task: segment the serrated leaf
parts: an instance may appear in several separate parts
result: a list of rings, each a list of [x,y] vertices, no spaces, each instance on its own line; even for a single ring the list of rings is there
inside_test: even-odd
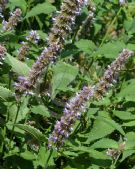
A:
[[[43,105],[36,105],[38,106],[33,106],[31,109],[31,111],[35,114],[39,114],[45,117],[50,117],[50,111],[49,113],[48,108]]]
[[[23,130],[31,135],[36,139],[39,141],[44,142],[48,141],[47,140],[47,138],[43,135],[41,131],[40,131],[36,128],[32,126],[24,124],[15,124],[15,126]]]
[[[95,45],[91,40],[81,39],[81,40],[75,43],[76,47],[80,49],[82,51],[89,54],[92,53],[93,50],[97,48],[96,47]]]
[[[22,102],[19,113],[18,114],[18,118],[17,116],[16,123],[18,123],[20,121],[25,119],[27,114],[28,114],[29,110],[28,106],[27,108],[28,103],[28,99],[30,98],[27,98]],[[9,120],[10,122],[14,122],[14,121],[16,117],[16,113],[18,108],[16,104],[12,104],[10,107],[9,112]]]
[[[96,142],[92,145],[90,147],[94,149],[97,148],[103,148],[107,149],[108,148],[112,148],[117,149],[118,147],[118,143],[115,141],[111,139],[105,138],[102,139]]]
[[[118,56],[119,52],[120,52],[124,49],[122,48],[125,48],[125,44],[123,42],[117,41],[115,42],[109,42],[105,44],[103,44],[103,46],[99,48],[97,52],[96,53],[96,54],[101,55],[107,58],[116,58]]]
[[[2,86],[0,86],[0,99],[1,97],[4,101],[5,100],[12,96],[12,92],[8,89]]]
[[[135,115],[132,114],[132,113],[125,111],[115,111],[117,110],[113,111],[113,114],[119,118],[123,120],[131,120],[135,119]]]
[[[60,62],[55,65],[57,66],[54,66],[53,71],[54,72],[53,75],[51,83],[52,87],[52,90],[51,95],[52,99],[54,99],[56,95],[59,91],[64,91],[68,90],[67,86],[74,80],[78,73],[78,68],[74,66],[61,62]]]
[[[124,84],[124,86],[121,90],[119,94],[118,93],[117,97],[124,98],[127,100],[125,101],[135,101],[135,91],[134,93],[135,89],[135,79],[132,79],[128,81]]]
[[[40,147],[37,159],[34,161],[34,165],[36,169],[39,168],[40,165],[42,168],[50,168],[51,169],[52,167],[55,168],[54,158],[58,156],[58,155],[56,151],[57,150],[49,150],[44,147]],[[45,167],[47,163],[48,167]],[[51,157],[50,155],[51,153]],[[48,160],[49,158],[49,162]]]
[[[87,144],[91,144],[89,143],[97,139],[102,138],[107,135],[113,132],[114,131],[114,127],[104,121],[100,118],[97,118],[94,122],[94,124],[89,134],[87,134],[88,138],[86,142],[84,143]]]
[[[135,33],[134,26],[135,28],[135,19],[132,20],[128,21],[130,20],[126,20],[124,23],[124,26],[126,29],[128,33],[128,34],[132,34]],[[135,4],[134,3],[134,5],[135,5]]]
[[[8,64],[13,68],[11,69],[19,75],[22,75],[27,76],[30,70],[30,68],[24,63],[18,60],[9,54],[7,53],[5,62],[6,60],[7,64]]]
[[[122,135],[125,135],[125,133],[121,126],[113,120],[108,118],[106,118],[99,116],[101,117],[97,117],[99,118],[106,123],[111,126],[115,129],[119,131]]]
[[[45,167],[46,162],[49,154],[49,150],[48,152],[45,147],[40,147],[37,159],[35,162],[35,164],[37,167],[40,166]]]
[[[82,147],[74,147],[74,151],[82,152],[89,153],[91,157],[95,158],[96,159],[107,159],[107,156],[103,153],[88,147],[80,146]]]
[[[43,2],[45,3],[38,4],[29,11],[25,17],[25,19],[31,17],[41,14],[49,14],[55,11],[56,9],[54,6],[47,2]]]

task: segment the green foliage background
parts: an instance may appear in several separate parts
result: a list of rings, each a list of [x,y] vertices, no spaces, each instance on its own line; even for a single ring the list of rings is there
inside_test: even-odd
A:
[[[3,33],[0,33],[0,42],[5,45],[7,52],[5,61],[0,68],[0,159],[0,169],[53,169],[57,168],[68,169],[123,169],[135,169],[135,58],[130,58],[125,68],[120,74],[118,82],[103,100],[91,102],[88,111],[76,123],[70,137],[66,142],[63,148],[58,151],[54,149],[50,156],[50,150],[47,149],[47,139],[53,130],[56,121],[60,119],[66,101],[82,88],[86,84],[94,85],[102,76],[107,67],[118,55],[123,48],[127,48],[131,50],[135,50],[135,0],[129,0],[127,4],[122,5],[116,0],[111,1],[105,0],[94,0],[93,3],[96,9],[93,21],[81,29],[84,22],[90,12],[88,8],[84,7],[81,14],[77,17],[75,26],[72,28],[72,32],[66,41],[65,47],[62,51],[57,62],[50,66],[45,74],[33,96],[23,96],[20,109],[18,112],[18,105],[14,96],[14,84],[17,80],[18,75],[27,75],[30,68],[46,44],[46,40],[53,23],[52,18],[56,16],[56,11],[60,9],[62,1],[58,0],[9,0],[4,13],[6,20],[9,16],[9,12],[18,7],[22,9],[23,13],[21,22],[16,27],[15,31]],[[21,46],[20,42],[23,41],[31,29],[37,30],[41,38],[39,45],[32,45],[28,58],[25,63],[18,60],[17,55],[17,51]],[[114,159],[106,154],[108,148],[120,154]],[[124,145],[121,150],[121,145]],[[82,30],[81,34],[78,33]]]

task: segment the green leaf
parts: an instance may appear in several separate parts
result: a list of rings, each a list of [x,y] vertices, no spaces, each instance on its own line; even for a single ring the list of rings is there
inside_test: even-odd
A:
[[[107,156],[103,153],[88,147],[80,146],[82,147],[74,147],[74,151],[83,152],[85,153],[89,153],[91,157],[95,158],[96,159],[107,159]]]
[[[112,148],[117,149],[118,147],[118,143],[115,141],[111,139],[105,138],[102,139],[96,142],[91,146],[90,147],[94,149],[97,148],[106,148],[104,149],[108,148]]]
[[[125,139],[126,137],[127,139],[128,140],[132,141],[135,140],[135,132],[130,132],[126,133]]]
[[[58,156],[57,152],[55,151],[57,150],[48,150],[44,147],[42,147],[44,146],[40,147],[37,159],[34,161],[34,163],[35,169],[39,168],[40,165],[42,168],[51,168],[49,169],[53,168],[51,169],[55,168],[54,158]],[[48,167],[44,167],[46,166],[47,163],[48,165]],[[50,155],[51,153],[51,157]],[[49,158],[49,162],[48,160]]]
[[[20,152],[20,157],[21,157],[27,160],[35,160],[36,159],[36,155],[33,153],[27,150],[25,152],[21,153]]]
[[[93,165],[86,169],[100,169],[100,166],[92,164]]]
[[[123,152],[122,159],[119,161],[121,162],[125,160],[125,159],[133,154],[135,154],[135,150],[126,150]]]
[[[135,44],[129,43],[128,43],[126,47],[127,48],[130,50],[135,50]]]
[[[98,116],[94,122],[94,124],[90,132],[91,133],[86,134],[88,135],[88,138],[86,142],[84,143],[87,144],[91,144],[89,143],[97,139],[102,138],[111,133],[114,131],[114,127],[111,125],[107,123],[100,118]]]
[[[108,118],[106,118],[99,116],[101,117],[97,117],[106,123],[111,126],[115,129],[119,131],[122,135],[125,135],[125,133],[121,126],[122,125],[120,125],[113,120]]]
[[[27,6],[27,4],[25,0],[9,0],[9,2],[7,6],[12,10],[16,7],[18,7],[22,8],[22,9],[25,13]]]
[[[76,47],[80,49],[82,51],[89,54],[93,52],[92,51],[96,49],[96,47],[94,43],[92,41],[84,39],[81,39],[81,40],[75,43]]]
[[[72,167],[69,165],[65,166],[63,166],[64,168],[62,169],[77,169],[74,167]]]
[[[5,62],[6,60],[7,64],[9,64],[11,66],[13,71],[20,75],[22,75],[27,76],[30,70],[30,68],[24,63],[18,60],[9,54],[7,52],[6,58]]]
[[[135,89],[135,79],[132,79],[130,80],[125,83],[124,84],[124,85],[121,90],[119,94],[116,96],[120,98],[125,98],[127,102],[128,101],[135,101],[135,91],[134,93]]]
[[[32,126],[24,124],[15,124],[15,126],[23,130],[31,135],[36,139],[39,141],[44,142],[48,141],[47,140],[47,138],[43,135],[41,131],[40,131],[36,128]]]
[[[49,14],[55,11],[56,9],[54,6],[47,2],[42,3],[38,4],[29,11],[25,17],[25,19],[31,17],[41,14]]]
[[[2,98],[4,100],[9,99],[7,98],[12,97],[12,92],[8,89],[2,86],[0,86],[0,98]]]
[[[45,40],[47,38],[47,34],[42,31],[43,30],[37,30],[37,32],[42,40]]]
[[[135,126],[135,119],[134,121],[126,122],[128,123],[123,123],[122,126],[130,127]]]
[[[29,98],[24,98],[26,99],[22,102],[19,113],[18,112],[18,116],[16,122],[17,123],[20,121],[25,119],[27,114],[28,114],[29,110],[28,106],[27,108]],[[16,115],[17,109],[18,109],[16,104],[12,104],[10,107],[9,112],[9,121],[13,123],[16,117]]]
[[[78,157],[78,154],[75,152],[69,151],[65,151],[62,153],[66,156],[73,157]]]
[[[131,120],[135,119],[135,115],[132,114],[132,113],[125,111],[115,111],[117,110],[113,111],[113,114],[117,117],[123,120]]]
[[[43,105],[36,105],[38,106],[33,106],[31,109],[31,110],[34,114],[38,114],[43,116],[44,117],[50,117],[50,111],[49,113],[48,108]]]
[[[39,167],[37,166],[45,167],[46,162],[49,155],[49,151],[47,151],[45,147],[40,147],[37,159],[35,163],[36,166]]]
[[[120,51],[122,51],[125,46],[125,44],[124,43],[120,41],[115,41],[117,42],[109,42],[105,44],[103,44],[103,46],[99,48],[97,52],[96,53],[96,54],[104,56],[106,58],[116,58],[118,55]]]
[[[97,113],[99,109],[100,108],[89,108],[87,114],[88,119],[89,118],[93,117],[93,115]]]
[[[128,33],[128,34],[132,34],[135,33],[134,26],[135,28],[135,19],[131,20],[130,21],[128,20],[127,22],[127,20],[124,22],[124,26],[126,29]],[[135,5],[135,4],[134,3],[134,5]]]
[[[94,35],[95,35],[100,31],[102,27],[101,24],[94,23],[94,29],[95,27]]]
[[[135,150],[135,140],[127,140],[126,143],[125,150]]]
[[[67,86],[74,80],[78,73],[78,68],[74,66],[61,62],[60,62],[55,65],[57,66],[54,66],[53,71],[54,72],[53,75],[51,83],[52,87],[52,90],[51,95],[52,99],[54,99],[56,95],[59,91],[64,91],[68,90]]]

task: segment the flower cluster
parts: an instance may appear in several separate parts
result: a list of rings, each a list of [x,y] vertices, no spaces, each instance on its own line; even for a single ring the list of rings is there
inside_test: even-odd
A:
[[[4,59],[4,56],[6,52],[6,48],[4,46],[0,45],[0,65],[1,65]]]
[[[114,160],[118,159],[120,155],[124,150],[126,145],[126,142],[125,141],[123,142],[118,145],[118,149],[111,149],[109,148],[106,153],[106,154],[112,158]]]
[[[64,111],[64,115],[62,116],[60,121],[57,121],[53,132],[49,139],[49,142],[48,147],[50,148],[54,142],[54,145],[56,142],[56,147],[61,147],[64,143],[65,138],[68,138],[71,131],[72,131],[72,127],[75,122],[78,118],[80,118],[82,112],[85,112],[86,108],[86,104],[88,100],[92,99],[94,95],[94,87],[89,87],[91,86],[86,87],[86,86],[78,93],[77,93],[75,97],[71,98],[67,104],[66,105]]]
[[[76,38],[77,40],[84,37],[84,35],[86,35],[87,33],[87,36],[90,31],[90,27],[91,29],[92,24],[94,21],[94,14],[96,10],[96,9],[93,3],[90,1],[88,5],[88,7],[89,13],[87,17],[82,23],[77,33]]]
[[[25,59],[25,57],[28,53],[30,47],[30,43],[37,44],[40,38],[38,34],[37,35],[37,31],[32,30],[32,32],[31,30],[29,34],[26,38],[27,42],[23,42],[25,41],[21,42],[22,46],[18,51],[18,59],[22,61],[26,60]]]
[[[14,28],[20,20],[21,15],[22,13],[21,9],[17,8],[14,12],[11,12],[11,15],[8,21],[3,20],[2,24],[3,26],[3,30],[4,32],[13,30]]]
[[[79,14],[81,9],[87,2],[86,0],[65,0],[62,5],[61,7],[61,11],[60,11],[58,16],[54,19],[54,24],[48,38],[48,47],[44,49],[40,56],[39,56],[37,60],[32,67],[27,78],[24,79],[27,79],[23,81],[19,81],[16,87],[16,93],[26,93],[34,87],[36,83],[43,71],[50,63],[55,61],[59,53],[63,47],[65,38],[72,29],[71,26],[74,24],[76,16]]]
[[[51,136],[49,137],[48,146],[50,148],[54,145],[59,148],[60,147],[64,144],[64,139],[69,137],[69,135],[71,131],[71,129],[77,118],[81,116],[82,112],[83,112],[86,110],[86,106],[88,101],[91,101],[91,99],[101,99],[113,85],[116,81],[118,77],[120,71],[124,66],[128,58],[134,55],[135,53],[126,49],[124,49],[116,60],[113,62],[112,63],[105,72],[103,77],[95,86],[91,87],[88,86],[88,87],[85,86],[80,92],[76,94],[76,96],[71,99],[66,105],[64,110],[64,114],[61,118],[60,121],[57,121]]]
[[[26,38],[27,41],[32,43],[37,44],[40,38],[37,32],[37,31],[32,30],[32,32],[31,30],[29,34]]]
[[[113,62],[112,63],[112,64],[108,66],[108,68],[105,72],[103,77],[100,79],[99,83],[97,83],[95,91],[95,98],[101,99],[114,84],[117,83],[117,78],[118,80],[120,70],[122,70],[125,65],[125,64],[129,57],[133,56],[134,54],[134,52],[127,49],[123,49],[123,50],[120,54],[118,58]]]
[[[56,18],[52,19],[54,20],[54,24],[48,39],[49,44],[54,44],[58,46],[62,47],[64,42],[64,39],[67,35],[72,29],[72,25],[74,25],[76,16],[79,15],[82,8],[88,2],[85,0],[65,0],[62,5],[61,10],[59,14]]]
[[[28,43],[23,41],[24,42],[21,42],[22,45],[20,49],[16,51],[18,52],[18,58],[20,61],[24,61],[27,54],[29,50],[29,44]]]

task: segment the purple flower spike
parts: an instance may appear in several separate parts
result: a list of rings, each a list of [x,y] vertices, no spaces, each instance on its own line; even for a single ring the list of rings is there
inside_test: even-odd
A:
[[[72,29],[72,25],[74,25],[76,16],[79,14],[82,8],[86,3],[86,0],[64,0],[64,1],[61,7],[61,10],[54,20],[54,23],[48,38],[48,47],[44,49],[40,56],[39,56],[37,60],[33,65],[29,74],[27,78],[27,82],[29,83],[29,87],[25,88],[25,85],[26,84],[18,82],[22,85],[18,85],[20,86],[20,88],[18,87],[16,88],[16,92],[17,94],[21,94],[34,88],[37,82],[37,78],[38,80],[43,71],[49,64],[53,62],[57,59],[58,55],[62,49],[64,45],[65,39]],[[38,37],[34,34],[36,34],[33,30],[28,38],[27,36],[27,40],[33,40],[33,38],[30,38],[36,36],[36,40],[38,40]]]
[[[75,97],[71,98],[66,104],[64,111],[64,113],[60,120],[61,121],[57,121],[51,136],[49,137],[48,144],[48,148],[53,148],[51,147],[55,146],[58,148],[59,148],[64,144],[64,140],[69,137],[72,128],[76,120],[80,117],[83,112],[85,112],[87,107],[86,106],[88,101],[90,101],[93,99],[100,99],[104,96],[117,80],[116,77],[118,77],[120,71],[125,65],[125,64],[129,57],[133,56],[135,53],[132,51],[127,50],[129,49],[124,49],[120,54],[117,59],[113,62],[112,63],[105,72],[103,77],[101,79],[96,85],[92,87],[88,86],[84,86],[82,90],[75,95]]]
[[[7,50],[6,49],[4,46],[0,45],[0,65],[3,64],[4,57]]]
[[[104,75],[96,86],[96,94],[95,92],[96,97],[100,99],[101,98],[105,95],[112,86],[116,83],[119,76],[120,71],[122,70],[129,57],[133,56],[135,54],[134,52],[127,49],[123,49],[123,50],[119,55],[117,59],[113,62],[112,63],[112,64],[107,67],[109,68],[105,71]]]
[[[29,50],[29,44],[26,42],[21,42],[22,46],[17,52],[18,52],[18,59],[22,61],[24,61],[27,54]]]
[[[55,124],[54,130],[52,134],[49,139],[49,147],[56,145],[56,147],[62,147],[60,146],[64,143],[64,139],[69,137],[70,134],[72,130],[72,127],[77,119],[80,117],[82,112],[85,112],[87,106],[86,105],[88,100],[92,99],[94,95],[94,87],[86,86],[80,91],[80,92],[76,94],[76,96],[70,99],[67,103],[64,110],[64,115],[62,116],[60,121],[57,121],[56,126]],[[57,143],[56,141],[57,139]]]
[[[22,13],[21,9],[17,8],[14,12],[11,12],[11,15],[8,21],[8,22],[4,20],[3,19],[2,25],[3,23],[3,30],[4,32],[9,31],[11,31],[13,28],[14,30],[14,28],[20,20],[21,15]]]
[[[31,30],[29,36],[26,37],[26,40],[32,43],[33,43],[37,44],[40,38],[37,32],[37,31],[32,30],[32,32]]]

